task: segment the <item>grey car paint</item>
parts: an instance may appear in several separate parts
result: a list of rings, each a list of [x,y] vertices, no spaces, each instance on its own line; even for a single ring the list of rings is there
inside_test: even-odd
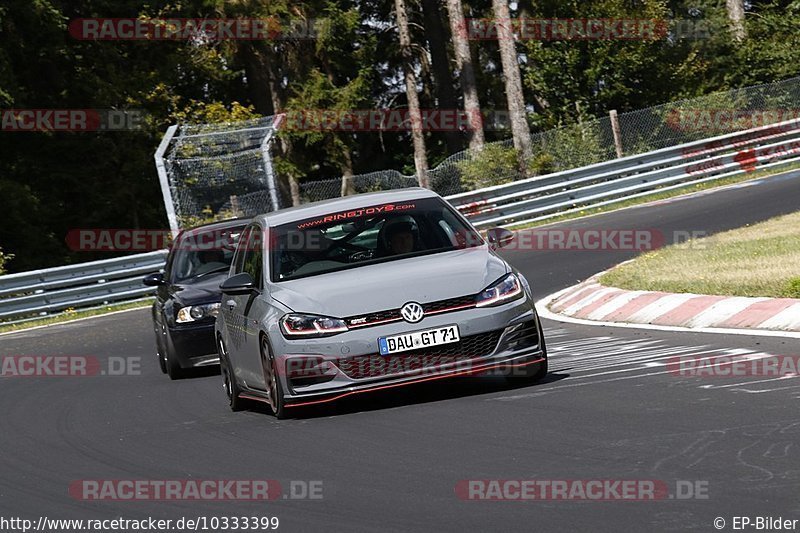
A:
[[[503,331],[496,349],[473,361],[475,367],[537,363],[546,367],[546,348],[527,280],[497,255],[488,243],[483,242],[478,246],[375,264],[273,283],[270,274],[269,246],[263,257],[261,288],[248,294],[223,294],[221,311],[215,325],[221,356],[229,361],[231,373],[244,397],[268,401],[269,384],[265,358],[273,358],[286,406],[326,401],[354,393],[416,382],[420,375],[412,372],[353,379],[333,368],[335,376],[327,382],[301,387],[291,387],[283,370],[287,359],[293,356],[317,356],[333,362],[344,359],[377,354],[379,337],[457,324],[462,338],[491,331]],[[523,297],[495,307],[476,307],[426,316],[418,324],[399,321],[351,330],[328,337],[289,339],[280,331],[279,320],[287,313],[298,312],[342,318],[399,308],[409,302],[428,303],[476,294],[511,271],[515,272],[524,287]],[[396,191],[365,194],[288,209],[256,217],[251,224],[263,230],[283,224],[370,206],[440,197],[429,190],[415,188]],[[523,349],[503,350],[504,340],[520,324],[535,324],[539,342]],[[428,369],[427,374],[444,376],[454,371]],[[270,354],[262,353],[262,339],[266,340]],[[470,223],[456,212],[465,225]]]

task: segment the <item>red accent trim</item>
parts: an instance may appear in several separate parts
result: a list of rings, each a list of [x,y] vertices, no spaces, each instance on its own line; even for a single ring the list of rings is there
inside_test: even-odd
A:
[[[397,318],[370,322],[366,322],[353,325],[348,325],[349,329],[355,329],[387,323],[403,321],[402,316]],[[476,307],[476,303],[471,303],[466,305],[450,307],[434,311],[425,312],[423,318],[424,316],[433,315],[464,309]]]
[[[461,309],[472,308],[476,307],[476,303],[471,303],[466,305],[458,306],[451,307],[425,313],[425,316],[430,315],[438,314],[457,310]]]
[[[269,405],[269,401],[264,398],[259,397],[250,395],[246,393],[239,393],[239,398],[247,399],[252,400],[259,401],[265,403]]]
[[[331,402],[351,395],[372,392],[430,381],[472,374],[501,367],[508,367],[517,368],[541,362],[546,359],[542,357],[535,360],[525,363],[510,365],[506,363],[500,363],[486,366],[482,366],[478,368],[449,374],[445,374],[416,379],[411,381],[401,383],[378,386],[371,388],[355,391],[350,391],[330,398],[299,403],[287,404],[284,407],[298,407]]]

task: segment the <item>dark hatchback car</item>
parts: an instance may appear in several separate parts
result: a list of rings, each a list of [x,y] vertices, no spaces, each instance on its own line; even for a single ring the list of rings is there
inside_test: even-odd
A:
[[[220,283],[226,279],[238,237],[248,220],[233,220],[205,225],[182,231],[172,243],[163,272],[147,276],[143,281],[145,285],[157,287],[156,300],[152,307],[152,316],[159,364],[162,371],[174,379],[182,378],[188,369],[218,364],[219,360],[214,335],[214,325],[221,299]]]

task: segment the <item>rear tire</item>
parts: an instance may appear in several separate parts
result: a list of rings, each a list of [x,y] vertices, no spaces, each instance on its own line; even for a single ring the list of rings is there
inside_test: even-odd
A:
[[[284,394],[281,381],[275,368],[275,363],[274,358],[267,342],[266,337],[262,337],[261,348],[262,365],[264,369],[264,374],[265,382],[270,401],[270,404],[273,415],[278,419],[284,419],[287,415],[285,405]]]
[[[241,392],[237,382],[227,355],[223,341],[219,338],[218,343],[218,348],[220,359],[220,370],[223,380],[223,387],[228,400],[229,406],[232,411],[236,412],[242,410],[244,401],[239,396]]]

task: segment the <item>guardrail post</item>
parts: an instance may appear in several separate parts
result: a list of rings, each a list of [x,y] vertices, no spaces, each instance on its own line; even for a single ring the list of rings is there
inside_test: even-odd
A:
[[[164,156],[169,144],[178,128],[178,125],[171,125],[168,129],[155,154],[155,160],[161,188],[168,220],[174,238],[179,231],[179,227],[169,182],[164,162]]]
[[[624,155],[622,143],[620,126],[618,116],[617,110],[611,110],[609,114],[614,140],[617,158],[622,158]]]

